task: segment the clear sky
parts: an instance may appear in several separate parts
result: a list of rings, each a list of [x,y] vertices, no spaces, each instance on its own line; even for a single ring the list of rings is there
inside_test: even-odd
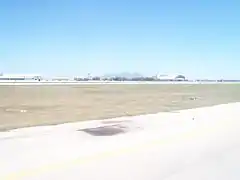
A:
[[[192,78],[198,77],[203,78],[240,78],[240,1],[204,0],[200,1],[194,0],[168,0],[164,1],[158,0],[82,0],[1,0],[0,5],[0,71],[7,73],[38,73],[48,75],[86,75],[89,71],[94,75],[99,75],[107,73],[132,72],[137,72],[147,75],[153,75],[158,72],[164,74],[183,74]]]

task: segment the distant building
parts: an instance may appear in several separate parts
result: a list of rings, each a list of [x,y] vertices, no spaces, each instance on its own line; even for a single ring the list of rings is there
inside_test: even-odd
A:
[[[76,76],[78,77],[74,77],[74,81],[88,81],[89,80],[88,77],[80,76]]]
[[[158,75],[160,74],[156,75],[156,80],[163,81],[185,81],[186,79],[186,77],[182,75]]]
[[[42,80],[42,76],[38,74],[3,74],[1,73],[0,77],[0,81],[6,80],[17,81],[21,80],[25,81],[24,80],[28,81],[33,80],[38,81]]]
[[[52,81],[68,81],[72,80],[68,77],[56,77],[52,78]]]

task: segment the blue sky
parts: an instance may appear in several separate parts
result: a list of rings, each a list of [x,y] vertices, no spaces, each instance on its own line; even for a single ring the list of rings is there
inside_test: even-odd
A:
[[[80,0],[76,1],[52,0],[1,0],[0,5],[0,71],[7,73],[38,73],[48,75],[85,75],[89,72],[95,75],[118,72],[137,72],[147,75],[153,75],[157,73],[170,74],[180,73],[192,78],[240,78],[240,2],[232,1],[204,0],[200,1],[170,0],[166,1],[154,0],[143,1],[139,0],[123,0],[119,1],[107,0]]]

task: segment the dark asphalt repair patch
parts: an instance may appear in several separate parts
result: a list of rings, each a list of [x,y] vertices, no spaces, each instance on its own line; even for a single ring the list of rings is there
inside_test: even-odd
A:
[[[106,126],[94,128],[90,128],[78,130],[78,131],[82,131],[89,134],[93,136],[111,136],[123,133],[126,133],[127,131],[127,127],[126,127],[122,125],[113,125],[109,126]]]

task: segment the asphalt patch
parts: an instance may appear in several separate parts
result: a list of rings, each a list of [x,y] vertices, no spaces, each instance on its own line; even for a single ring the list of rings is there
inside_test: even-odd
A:
[[[126,133],[127,131],[126,127],[121,125],[112,125],[110,126],[106,126],[94,128],[88,128],[79,130],[77,131],[82,131],[89,134],[93,136],[111,136],[123,133]]]

